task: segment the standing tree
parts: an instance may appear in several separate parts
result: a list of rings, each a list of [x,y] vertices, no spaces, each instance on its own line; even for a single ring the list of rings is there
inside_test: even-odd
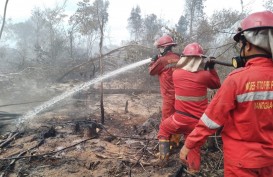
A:
[[[100,64],[99,69],[100,67],[100,75],[102,75],[104,71],[103,70],[103,47],[104,37],[105,27],[108,21],[108,14],[107,9],[108,11],[109,2],[108,0],[104,1],[105,0],[95,0],[93,4],[91,5],[89,4],[89,0],[83,0],[83,2],[79,2],[77,11],[70,19],[70,24],[75,27],[77,26],[77,27],[81,34],[88,35],[93,35],[94,33],[98,33],[99,37],[99,46]],[[104,115],[103,94],[103,82],[101,82],[101,88],[100,86],[101,96],[100,102],[101,112],[101,123],[104,124]]]
[[[107,0],[106,1],[102,0],[95,0],[95,2],[93,4],[93,17],[95,22],[98,26],[99,31],[100,35],[99,47],[100,55],[100,75],[103,75],[103,53],[102,49],[103,49],[104,36],[105,26],[108,21],[108,14],[107,10],[109,5],[109,1]],[[104,113],[103,94],[103,82],[101,82],[101,88],[100,86],[101,96],[100,102],[101,112],[101,123],[104,124]]]
[[[17,51],[20,57],[21,61],[19,68],[20,69],[22,69],[26,67],[27,65],[26,63],[27,59],[29,56],[33,51],[33,45],[35,42],[35,37],[34,39],[35,34],[33,28],[33,26],[30,20],[27,20],[27,21],[15,24],[12,26],[12,30],[16,39],[16,45]]]
[[[63,20],[67,16],[63,14],[64,8],[64,6],[60,7],[57,6],[53,9],[47,9],[43,10],[43,11],[38,8],[37,8],[32,11],[32,15],[30,19],[30,23],[32,24],[34,33],[34,51],[36,55],[36,60],[39,62],[45,62],[47,63],[55,66],[55,65],[58,60],[57,60],[62,53],[60,52],[64,51],[65,45],[66,47],[65,40],[63,24]]]
[[[209,23],[205,18],[204,20],[199,23],[196,31],[196,35],[197,41],[198,43],[202,43],[204,48],[209,47],[209,41],[210,43],[213,39],[213,31]]]
[[[70,28],[68,30],[69,46],[69,50],[70,58],[74,60],[74,49],[73,51],[74,45],[74,35],[76,26],[75,22],[74,24],[72,24]]]
[[[181,15],[178,22],[176,26],[176,31],[182,35],[186,35],[186,34],[188,27],[188,20],[184,17],[186,16]]]
[[[244,13],[244,7],[243,0],[240,0],[241,6],[241,13]]]
[[[76,12],[70,17],[69,21],[70,27],[69,32],[70,44],[70,49],[73,48],[71,45],[73,45],[74,34],[77,32],[83,36],[86,40],[86,51],[88,58],[92,56],[93,43],[97,38],[98,25],[94,19],[95,18],[93,14],[95,13],[93,6],[90,5],[89,0],[83,0],[82,2],[78,2],[78,7]],[[81,40],[82,44],[84,40]]]
[[[195,26],[196,27],[198,26],[199,22],[203,21],[204,17],[204,11],[203,13],[204,7],[203,2],[206,0],[186,0],[185,7],[185,18],[188,19],[189,25],[189,35],[192,36],[193,36],[193,34],[196,30]]]
[[[146,17],[144,20],[144,27],[143,36],[144,44],[145,44],[149,45],[154,43],[154,41],[158,36],[162,36],[163,33],[161,29],[163,26],[163,22],[160,18],[159,20],[155,14],[151,14],[147,16]]]
[[[215,32],[216,30],[216,32],[221,30],[230,28],[233,25],[238,21],[243,18],[244,14],[242,14],[235,10],[229,9],[221,9],[223,10],[215,11],[210,18],[210,24],[212,27]]]
[[[135,41],[139,40],[141,36],[142,32],[142,23],[141,10],[139,6],[134,7],[136,8],[132,8],[130,16],[128,19],[128,28],[130,31],[131,37],[133,37]]]
[[[33,40],[34,40],[32,45],[34,46],[29,49],[35,48],[34,49],[34,55],[35,61],[40,62],[45,60],[47,52],[45,51],[46,45],[46,41],[48,40],[47,35],[48,33],[46,27],[46,22],[45,18],[44,13],[41,9],[37,8],[35,8],[32,10],[32,14],[30,20],[29,18],[29,22],[32,28],[33,29],[29,31],[31,32],[32,30],[33,34]],[[21,33],[17,33],[18,36]],[[26,43],[25,46],[27,46]],[[32,50],[31,53],[33,52]],[[24,35],[23,33],[22,35]]]
[[[48,50],[51,61],[52,62],[54,63],[56,61],[57,57],[62,50],[64,40],[64,36],[61,35],[65,33],[63,31],[59,31],[63,29],[61,25],[66,15],[63,14],[65,4],[62,5],[64,6],[58,7],[58,6],[53,9],[45,9],[44,15],[45,13],[45,19],[46,23],[45,24],[48,30],[49,34],[49,45]]]

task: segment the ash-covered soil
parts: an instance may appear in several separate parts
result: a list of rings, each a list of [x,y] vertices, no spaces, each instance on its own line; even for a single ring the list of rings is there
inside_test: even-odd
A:
[[[14,131],[11,126],[2,133],[0,140],[0,175],[12,177],[19,176],[44,177],[106,177],[123,176],[142,177],[175,176],[181,165],[179,159],[179,151],[183,144],[183,137],[181,140],[180,146],[173,150],[168,164],[164,167],[157,166],[155,162],[157,158],[158,148],[158,143],[156,139],[160,118],[160,114],[161,98],[159,93],[152,93],[144,92],[140,94],[104,94],[105,120],[104,126],[101,124],[99,95],[78,94],[67,100],[61,105],[57,105],[43,113],[36,116],[32,119],[25,122],[25,127],[20,131]],[[221,139],[217,137],[217,146],[209,149],[206,145],[202,149],[202,169],[199,176],[219,177],[223,176],[223,168],[221,146]],[[182,176],[192,176],[183,172]]]

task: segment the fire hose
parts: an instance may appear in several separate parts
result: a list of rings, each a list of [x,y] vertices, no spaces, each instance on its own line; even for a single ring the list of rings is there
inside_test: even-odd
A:
[[[222,65],[225,66],[232,67],[234,66],[230,63],[219,61],[215,60],[211,61],[214,62],[216,64]]]
[[[216,64],[223,65],[221,66],[235,67],[231,64],[233,63],[229,63],[221,61],[220,61],[213,59],[210,61],[213,62]],[[177,62],[173,63],[171,63],[165,66],[165,68],[176,68],[177,66]]]

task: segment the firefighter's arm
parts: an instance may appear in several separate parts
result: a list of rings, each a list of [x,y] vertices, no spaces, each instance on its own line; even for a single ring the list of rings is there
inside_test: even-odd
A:
[[[206,140],[208,136],[212,135],[213,134],[217,131],[217,129],[221,127],[220,125],[216,124],[215,123],[215,127],[212,129],[207,126],[203,121],[202,119],[201,119],[194,129],[187,138],[185,142],[186,147],[190,149],[194,148],[195,147],[202,146]],[[205,116],[207,115],[203,115],[202,117]]]
[[[187,156],[190,150],[191,149],[202,146],[206,140],[208,136],[214,134],[216,131],[216,129],[210,129],[200,120],[196,127],[195,128],[190,134],[187,138],[184,144],[184,145],[180,151],[180,159],[183,164],[188,165],[187,162]]]
[[[157,59],[157,60],[152,62],[149,66],[149,74],[152,75],[157,75],[161,73],[164,69],[165,65],[162,63],[161,58]]]
[[[207,83],[208,88],[212,89],[216,89],[220,88],[221,85],[219,76],[218,75],[215,69],[210,69],[212,70],[207,71],[209,75],[208,79],[206,83]]]

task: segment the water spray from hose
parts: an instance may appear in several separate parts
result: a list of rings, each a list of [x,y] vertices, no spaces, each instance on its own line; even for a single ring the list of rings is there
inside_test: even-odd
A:
[[[111,77],[113,77],[119,74],[124,72],[146,64],[150,62],[152,58],[148,58],[132,64],[125,66],[114,71],[108,73],[96,78],[84,83],[80,84],[69,90],[60,95],[55,97],[48,101],[47,101],[40,105],[36,107],[32,110],[28,112],[18,119],[17,128],[23,123],[27,120],[28,120],[34,117],[39,113],[50,107],[55,104],[72,95],[82,90],[87,88],[92,85],[98,82],[100,82]]]

